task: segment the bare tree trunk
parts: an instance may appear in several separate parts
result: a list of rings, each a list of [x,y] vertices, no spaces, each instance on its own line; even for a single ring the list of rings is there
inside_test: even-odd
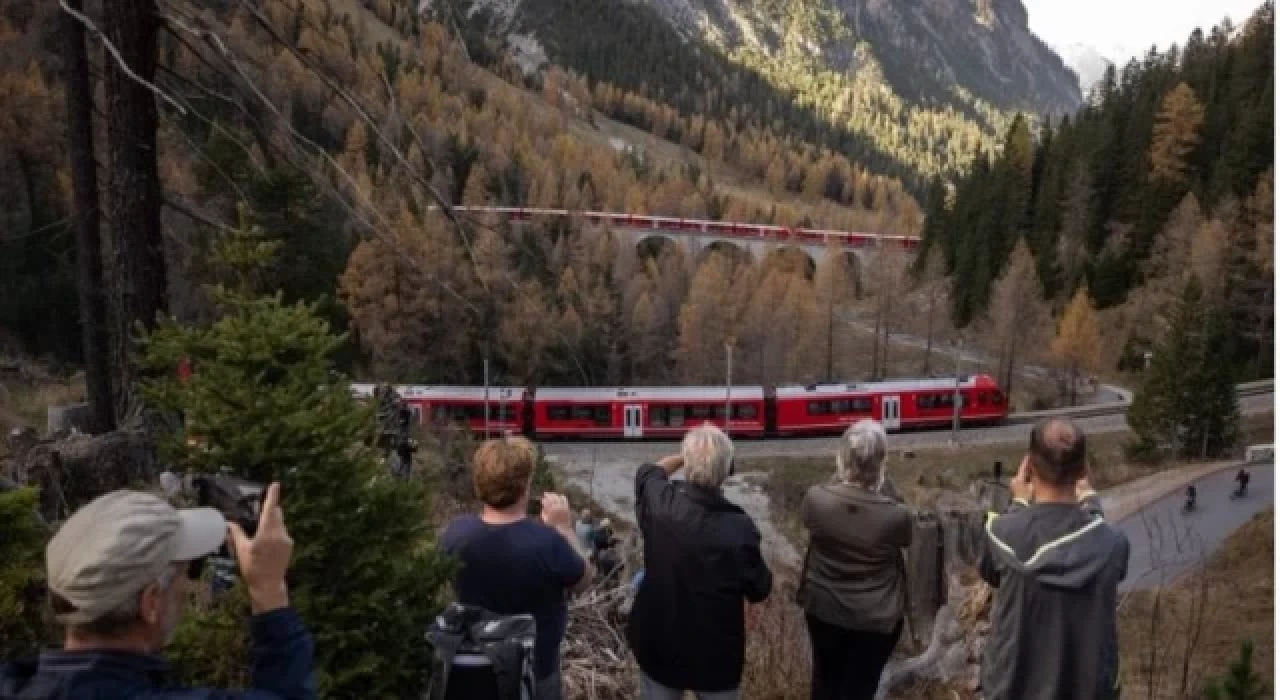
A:
[[[157,166],[157,109],[153,93],[128,74],[110,55],[104,60],[108,151],[108,176],[105,200],[113,258],[111,262],[120,306],[116,309],[115,368],[117,417],[123,415],[133,402],[132,387],[137,378],[132,362],[132,341],[138,322],[148,328],[154,327],[157,315],[167,309],[167,279],[160,222],[162,201]],[[157,22],[154,0],[103,0],[103,16],[106,36],[138,79],[154,82]]]
[[[1011,397],[1014,386],[1014,377],[1015,373],[1014,368],[1016,364],[1017,341],[1016,334],[1011,336],[1008,344],[1007,359],[1007,364],[1004,370],[1003,384],[1006,397]]]
[[[929,376],[931,368],[931,360],[933,341],[934,313],[936,305],[934,298],[930,297],[927,318],[926,348],[922,371],[922,376],[926,377]]]
[[[890,337],[891,332],[889,306],[887,297],[883,311],[884,319],[882,324],[883,334],[883,338],[880,344],[881,358],[879,364],[881,371],[882,378],[888,376],[888,364]]]
[[[880,353],[879,346],[880,342],[881,316],[881,309],[877,302],[875,317],[875,324],[873,336],[873,347],[872,358],[873,362],[872,371],[872,380],[879,379],[879,359]]]
[[[110,432],[116,426],[110,377],[109,342],[103,274],[97,175],[92,132],[92,98],[83,28],[78,20],[64,12],[60,16],[66,76],[66,97],[69,155],[74,192],[80,317],[88,400],[91,412],[91,432]],[[68,6],[82,12],[82,0],[68,0]]]

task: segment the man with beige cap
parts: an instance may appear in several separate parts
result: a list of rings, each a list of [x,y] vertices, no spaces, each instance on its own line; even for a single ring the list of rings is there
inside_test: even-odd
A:
[[[218,511],[208,508],[177,510],[155,495],[122,489],[102,496],[77,511],[59,530],[46,549],[48,582],[53,612],[65,629],[64,650],[44,652],[37,663],[12,663],[0,668],[0,698],[44,699],[81,698],[143,698],[173,700],[276,700],[311,699],[317,696],[313,673],[313,642],[296,612],[290,607],[285,579],[293,545],[285,528],[279,502],[279,485],[273,483],[267,491],[256,533],[251,539],[236,523],[228,524]],[[169,665],[157,654],[173,638],[181,613],[189,578],[198,578],[206,557],[216,551],[229,536],[251,602],[251,687],[243,692],[176,688],[168,683]]]

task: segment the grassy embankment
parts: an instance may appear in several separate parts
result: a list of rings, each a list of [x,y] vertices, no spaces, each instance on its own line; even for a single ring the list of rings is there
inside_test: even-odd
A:
[[[1253,667],[1270,687],[1274,688],[1274,510],[1259,515],[1231,535],[1208,563],[1203,574],[1194,574],[1161,591],[1145,591],[1128,595],[1121,604],[1119,620],[1123,698],[1164,698],[1199,697],[1206,678],[1224,674],[1246,638],[1254,643]],[[1184,664],[1186,671],[1185,692],[1183,688]]]

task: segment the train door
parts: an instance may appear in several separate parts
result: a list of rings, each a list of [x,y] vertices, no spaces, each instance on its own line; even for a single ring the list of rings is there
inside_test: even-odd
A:
[[[624,437],[631,438],[638,438],[643,436],[642,405],[638,404],[628,404],[624,406]]]
[[[901,425],[900,402],[900,396],[882,396],[882,424],[887,431],[897,430]]]

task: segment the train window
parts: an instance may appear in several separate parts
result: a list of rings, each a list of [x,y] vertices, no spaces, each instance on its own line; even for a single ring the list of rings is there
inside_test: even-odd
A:
[[[735,404],[733,407],[733,417],[737,420],[753,420],[757,418],[757,408],[755,404]]]
[[[1005,398],[1003,394],[999,391],[993,391],[991,398],[991,403],[998,406],[1004,404]]]
[[[936,395],[924,394],[916,396],[916,408],[922,410],[930,410],[936,407]]]
[[[599,426],[607,426],[612,423],[610,405],[598,405],[594,407],[594,421]]]
[[[685,421],[685,411],[686,407],[683,405],[670,406],[669,423],[669,427],[680,427],[684,425]]]
[[[833,407],[832,412],[840,414],[843,414],[851,412],[851,406],[852,402],[848,399],[841,399],[833,401]]]
[[[808,403],[808,411],[809,415],[825,415],[830,412],[830,403],[825,401],[812,401]]]
[[[665,427],[668,422],[669,409],[665,406],[649,406],[650,426]]]
[[[725,406],[721,405],[716,405],[712,407],[712,418],[718,420],[724,420],[725,416]]]
[[[550,420],[561,421],[568,420],[570,415],[570,407],[566,405],[549,405],[547,415]]]
[[[510,405],[498,405],[490,404],[489,411],[490,420],[496,420],[508,422],[515,420],[515,407]]]
[[[870,414],[873,409],[873,402],[871,398],[859,398],[851,400],[851,411],[855,413],[861,413]]]
[[[448,420],[448,406],[437,404],[433,406],[432,413],[433,419],[438,422],[444,422]]]
[[[705,420],[711,417],[711,407],[704,404],[695,404],[688,407],[689,416],[691,420]]]
[[[589,406],[573,406],[571,414],[573,420],[593,420],[593,407]]]

